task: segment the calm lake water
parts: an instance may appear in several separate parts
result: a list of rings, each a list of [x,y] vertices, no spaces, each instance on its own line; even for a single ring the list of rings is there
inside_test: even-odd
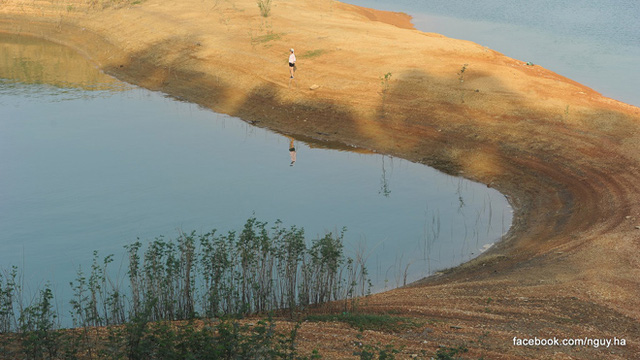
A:
[[[67,48],[35,39],[1,35],[0,40],[0,268],[19,265],[28,284],[40,284],[49,279],[62,297],[71,293],[68,284],[80,264],[87,270],[94,250],[124,258],[123,245],[160,236],[177,237],[179,230],[205,232],[215,228],[222,232],[241,229],[245,221],[254,214],[261,221],[283,220],[285,225],[304,227],[310,239],[347,227],[345,248],[353,256],[359,249],[367,255],[370,274],[377,290],[400,284],[407,265],[410,281],[470,259],[501,238],[512,222],[511,209],[503,195],[483,185],[452,177],[420,164],[371,153],[325,149],[294,140],[297,160],[292,167],[289,149],[292,139],[263,129],[253,127],[240,120],[116,81],[96,71],[90,64]]]
[[[640,62],[640,2],[636,0],[539,0],[520,1],[500,0],[343,0],[347,3],[384,10],[401,11],[412,15],[414,25],[421,31],[441,33],[446,36],[475,42],[525,62],[530,61],[590,87],[604,95],[640,107],[640,71],[636,70]]]

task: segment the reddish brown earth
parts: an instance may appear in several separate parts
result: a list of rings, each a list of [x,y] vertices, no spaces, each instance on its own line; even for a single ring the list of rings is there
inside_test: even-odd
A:
[[[240,118],[257,125],[312,141],[352,145],[426,164],[492,186],[508,196],[516,212],[513,226],[502,242],[475,260],[408,287],[375,295],[361,301],[360,311],[398,314],[424,320],[427,324],[419,329],[397,333],[365,332],[364,340],[405,346],[399,357],[406,358],[423,350],[432,355],[439,345],[469,347],[466,359],[640,359],[640,229],[640,109],[602,96],[591,89],[538,66],[530,66],[473,43],[412,30],[409,16],[364,9],[328,0],[275,0],[270,16],[262,18],[254,0],[151,0],[136,4],[78,0],[0,1],[0,31],[32,35],[68,45],[92,60],[103,71],[127,82],[163,92]],[[317,348],[328,358],[351,357],[357,332],[343,324],[304,323],[301,332],[303,348]],[[627,345],[595,348],[587,346],[520,347],[512,345],[514,338],[624,338]],[[295,47],[299,62],[295,82],[289,82],[287,59],[290,47]],[[380,77],[392,73],[387,85]]]

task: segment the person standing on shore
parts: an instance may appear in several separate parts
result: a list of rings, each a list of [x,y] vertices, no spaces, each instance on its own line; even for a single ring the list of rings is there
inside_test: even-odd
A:
[[[295,66],[296,61],[296,57],[294,53],[294,49],[292,47],[290,50],[289,63],[290,75],[290,79],[293,79],[294,77],[294,73],[296,69],[296,64]]]

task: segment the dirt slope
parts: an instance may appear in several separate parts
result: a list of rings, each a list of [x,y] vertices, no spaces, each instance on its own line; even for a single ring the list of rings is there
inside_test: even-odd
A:
[[[281,132],[322,141],[353,145],[419,162],[484,183],[508,195],[516,211],[514,226],[502,242],[477,260],[409,287],[373,296],[362,303],[362,310],[399,313],[427,319],[431,325],[422,332],[395,334],[365,334],[371,338],[404,345],[403,358],[424,349],[431,353],[441,344],[468,346],[468,358],[513,359],[535,358],[562,359],[634,359],[640,354],[640,261],[637,254],[640,249],[640,109],[604,97],[590,89],[538,66],[531,66],[470,42],[412,30],[408,16],[359,8],[329,0],[275,0],[269,17],[262,17],[254,0],[149,0],[136,5],[114,2],[4,0],[0,5],[0,31],[38,36],[68,45],[93,60],[102,70],[123,80],[185,99]],[[319,347],[322,352],[338,359],[352,353],[345,334],[356,332],[331,324],[319,330],[309,323],[301,328],[305,347]],[[607,348],[585,346],[513,347],[512,337],[625,338],[627,345]],[[288,79],[288,49],[294,47],[299,60],[295,82]]]

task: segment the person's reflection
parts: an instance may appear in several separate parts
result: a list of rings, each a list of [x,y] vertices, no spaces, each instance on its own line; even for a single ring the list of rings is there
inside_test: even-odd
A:
[[[294,139],[292,138],[290,138],[289,150],[291,161],[290,166],[293,166],[296,161],[296,150],[294,144]]]

